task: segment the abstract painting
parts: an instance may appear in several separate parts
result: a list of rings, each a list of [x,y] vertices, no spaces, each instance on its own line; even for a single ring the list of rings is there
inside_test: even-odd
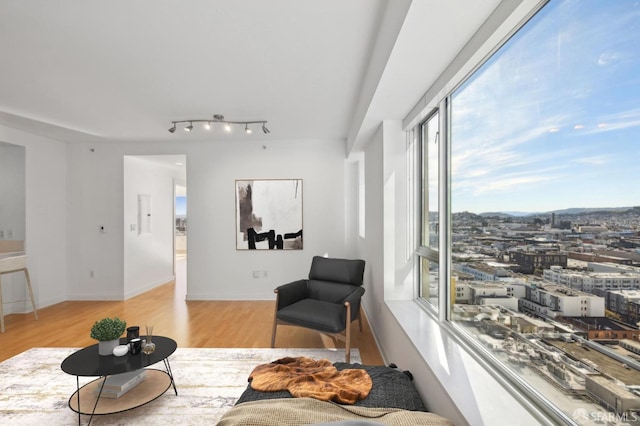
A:
[[[263,179],[261,180],[236,180],[236,249],[241,250],[257,250],[261,249],[272,250],[303,250],[302,203],[302,179]]]

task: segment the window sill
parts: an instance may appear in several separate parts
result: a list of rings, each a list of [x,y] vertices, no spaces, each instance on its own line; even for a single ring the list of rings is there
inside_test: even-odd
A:
[[[542,411],[524,394],[512,385],[506,378],[479,355],[473,351],[471,345],[449,324],[441,324],[433,314],[427,311],[416,301],[394,301],[386,300],[386,305],[415,349],[417,359],[421,361],[424,372],[413,371],[417,386],[422,395],[426,395],[425,400],[428,406],[433,397],[428,393],[433,387],[431,383],[425,383],[425,378],[432,377],[437,380],[457,409],[469,424],[499,424],[510,418],[517,418],[520,425],[558,424],[558,419],[552,420],[548,413]],[[406,348],[402,348],[405,357],[409,357],[408,365],[416,365],[416,360]]]

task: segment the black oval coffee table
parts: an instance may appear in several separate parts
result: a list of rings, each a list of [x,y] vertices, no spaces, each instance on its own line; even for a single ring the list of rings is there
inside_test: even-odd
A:
[[[73,411],[78,413],[78,423],[81,424],[81,414],[90,415],[89,425],[94,415],[112,414],[137,408],[154,400],[163,394],[172,386],[176,395],[178,394],[173,377],[168,357],[176,351],[177,344],[173,339],[162,336],[153,336],[153,341],[156,346],[155,352],[148,355],[141,353],[135,355],[128,353],[120,358],[112,355],[101,357],[98,353],[98,344],[86,347],[68,356],[61,364],[61,369],[66,373],[76,376],[77,384],[77,391],[69,398],[69,406]],[[147,369],[145,380],[117,399],[105,398],[100,398],[106,377],[112,375],[130,372],[148,367],[161,361],[165,364],[165,370]],[[79,377],[96,377],[100,377],[80,387]],[[121,339],[121,344],[126,344],[126,339]]]

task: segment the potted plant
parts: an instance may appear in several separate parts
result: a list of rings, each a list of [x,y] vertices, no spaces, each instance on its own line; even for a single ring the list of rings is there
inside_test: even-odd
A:
[[[113,318],[104,318],[95,322],[91,329],[90,337],[99,341],[98,347],[99,355],[112,355],[114,348],[119,345],[119,339],[126,329],[126,322],[120,319],[117,316]]]

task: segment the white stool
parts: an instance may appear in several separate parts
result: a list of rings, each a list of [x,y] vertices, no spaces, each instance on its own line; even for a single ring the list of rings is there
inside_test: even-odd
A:
[[[5,329],[4,320],[2,296],[2,291],[1,280],[2,274],[24,271],[26,282],[36,321],[38,320],[38,316],[29,274],[27,267],[27,255],[20,255],[18,256],[13,256],[2,258],[0,258],[0,332],[4,333]]]

